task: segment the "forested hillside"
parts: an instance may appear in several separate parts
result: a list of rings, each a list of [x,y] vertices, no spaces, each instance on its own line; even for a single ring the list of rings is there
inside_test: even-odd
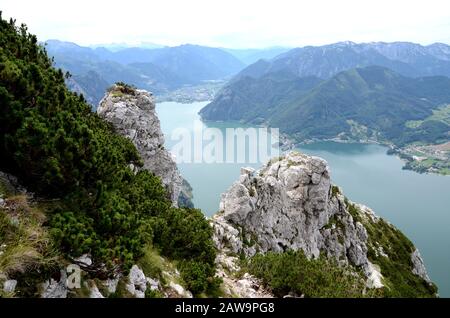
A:
[[[130,165],[138,166],[142,164],[135,148],[130,141],[114,133],[112,127],[97,116],[82,96],[71,92],[65,86],[66,75],[59,69],[55,69],[44,48],[38,45],[37,37],[28,33],[26,26],[17,27],[14,21],[0,20],[0,170],[18,177],[20,183],[35,194],[34,208],[39,210],[45,217],[42,227],[50,233],[50,243],[55,251],[51,258],[71,260],[87,252],[93,258],[93,275],[106,276],[117,271],[127,272],[148,250],[154,248],[163,255],[178,262],[178,266],[189,289],[195,293],[201,293],[216,287],[214,258],[216,253],[211,237],[212,231],[201,212],[194,209],[173,208],[160,181],[149,171],[134,172]],[[49,262],[44,258],[34,258],[14,250],[13,258],[15,262],[32,260],[33,273],[39,272],[46,276],[59,271],[57,262]],[[0,208],[1,220],[6,220],[7,212]],[[7,228],[1,225],[2,234],[8,235]]]

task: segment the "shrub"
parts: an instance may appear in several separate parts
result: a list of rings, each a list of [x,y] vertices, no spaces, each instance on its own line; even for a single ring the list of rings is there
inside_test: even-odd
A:
[[[136,94],[136,90],[137,88],[135,86],[127,84],[123,82],[116,82],[116,84],[110,88],[109,87],[108,91],[118,95],[118,96],[127,95],[134,95]]]
[[[145,292],[145,298],[164,298],[164,295],[158,290],[152,290],[151,288],[147,288]]]
[[[396,298],[403,297],[413,298],[422,297],[434,297],[437,292],[437,287],[433,284],[426,281],[412,272],[413,267],[411,258],[411,254],[414,252],[415,248],[411,241],[399,230],[382,219],[380,219],[376,222],[366,221],[365,225],[368,235],[368,257],[371,262],[380,266],[381,272],[384,278],[383,282],[386,287],[383,290],[383,296]],[[387,257],[379,254],[378,249],[382,249]]]
[[[332,197],[337,197],[337,195],[341,194],[338,186],[333,185],[332,188]]]
[[[335,260],[330,260],[322,255],[317,259],[309,259],[305,256],[304,251],[290,251],[283,253],[269,253],[264,255],[260,254],[253,257],[245,262],[243,268],[262,280],[264,284],[271,288],[271,289],[276,296],[281,297],[289,293],[300,295],[307,297],[345,298],[352,297],[362,297],[365,286],[365,280],[355,269],[348,267],[340,267]]]
[[[0,154],[0,169],[16,175],[27,188],[37,193],[39,197],[54,202],[47,210],[51,235],[68,257],[76,257],[84,253],[91,253],[97,265],[104,263],[109,268],[121,267],[125,271],[144,254],[144,248],[153,242],[165,255],[178,260],[191,260],[203,265],[205,276],[198,279],[206,280],[213,276],[215,252],[211,237],[212,232],[206,220],[199,210],[173,209],[159,178],[145,170],[135,175],[129,165],[142,166],[142,161],[131,141],[116,134],[111,126],[96,115],[82,97],[67,90],[63,71],[54,68],[44,48],[40,47],[35,36],[28,33],[26,26],[16,27],[14,20],[4,21],[0,14]],[[123,94],[135,94],[135,88],[124,83],[117,83],[113,89]],[[197,285],[204,288],[204,282]]]
[[[26,297],[35,296],[38,291],[36,286],[38,282],[42,282],[42,277],[53,273],[58,270],[58,264],[59,256],[54,247],[47,229],[43,225],[45,217],[40,209],[34,205],[30,204],[25,196],[14,196],[6,199],[6,203],[7,209],[0,208],[0,273],[6,274],[9,279],[14,279],[18,281],[14,295],[20,297]]]
[[[54,69],[44,49],[38,46],[35,36],[28,34],[25,25],[18,28],[13,23],[1,20],[0,83],[0,146],[1,150],[0,167],[19,177],[26,186],[43,197],[59,199],[61,203],[50,214],[51,232],[67,254],[74,256],[89,252],[100,262],[124,264],[125,268],[142,253],[142,246],[151,240],[151,233],[147,214],[155,215],[167,206],[165,193],[159,179],[148,173],[142,173],[135,177],[128,164],[142,165],[137,151],[130,141],[114,133],[112,127],[93,113],[82,97],[68,91],[65,86],[63,71]],[[141,212],[146,208],[150,209],[146,215]],[[123,89],[127,91],[132,88],[124,85]],[[135,189],[142,186],[141,191]]]
[[[180,264],[180,272],[188,287],[195,294],[200,293],[212,288],[216,283],[214,278],[215,272],[215,265],[216,249],[212,240],[212,230],[201,211],[197,209],[193,209],[185,208],[181,209],[171,208],[163,212],[160,217],[153,219],[153,227],[155,232],[154,239],[155,246],[159,247],[163,255],[182,261]]]

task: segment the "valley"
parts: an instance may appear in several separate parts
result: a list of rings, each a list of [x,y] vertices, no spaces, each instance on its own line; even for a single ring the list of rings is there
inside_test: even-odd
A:
[[[446,270],[450,265],[450,255],[447,251],[446,245],[450,238],[448,231],[450,224],[449,212],[450,198],[447,194],[450,184],[450,178],[432,174],[421,174],[411,171],[402,170],[403,163],[398,157],[386,155],[389,148],[376,144],[347,143],[327,141],[323,142],[316,141],[296,147],[300,152],[324,158],[330,164],[333,182],[343,187],[349,197],[375,209],[383,217],[390,220],[408,235],[420,249],[431,276],[438,284],[441,296],[450,296],[450,286]],[[189,182],[193,189],[193,203],[208,216],[214,215],[219,209],[220,195],[230,188],[240,173],[241,167],[247,166],[259,169],[264,163],[228,164],[186,163],[178,164],[181,173]],[[208,102],[187,104],[165,102],[157,104],[156,110],[161,121],[161,127],[166,137],[166,144],[169,150],[177,141],[170,138],[173,130],[178,127],[193,130],[193,123],[200,120],[198,113]],[[237,122],[203,122],[202,129],[210,127],[236,127]]]
[[[291,47],[288,40],[262,48],[259,38],[234,48],[230,33],[216,35],[210,22],[210,36],[164,40],[162,19],[154,28],[160,35],[146,42],[126,30],[131,44],[78,45],[74,42],[40,39],[10,16],[4,20],[0,11],[0,266],[0,298],[418,298],[450,297],[449,211],[450,167],[450,46],[442,43],[420,45],[412,42],[337,42],[325,45]],[[207,309],[178,303],[177,311],[207,313]],[[106,43],[122,36],[108,31],[108,35],[93,34]],[[191,28],[191,16],[182,30]]]
[[[300,144],[323,140],[335,140],[343,142],[372,142],[384,144],[392,148],[389,152],[397,154],[406,161],[405,168],[419,172],[447,174],[450,164],[448,151],[434,147],[446,143],[450,140],[450,127],[448,105],[450,101],[449,58],[447,47],[443,44],[426,46],[403,42],[387,43],[365,43],[341,42],[318,47],[311,46],[293,49],[270,60],[261,60],[247,67],[231,79],[229,83],[220,90],[212,102],[200,111],[201,117],[208,121],[236,120],[243,123],[279,127],[283,133],[295,143]]]
[[[213,99],[221,88],[225,85],[227,81],[223,80],[212,80],[196,85],[190,85],[184,86],[173,91],[160,95],[155,96],[158,102],[169,102],[171,101],[181,103],[188,103],[209,101]]]

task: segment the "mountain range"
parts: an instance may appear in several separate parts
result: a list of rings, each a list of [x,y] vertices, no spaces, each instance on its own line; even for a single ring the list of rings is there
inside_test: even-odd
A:
[[[406,42],[398,42],[388,43],[380,42],[366,43],[340,42],[333,44],[315,47],[309,46],[293,49],[270,60],[259,61],[247,67],[238,74],[237,78],[247,76],[258,78],[265,74],[282,71],[291,73],[298,77],[315,76],[326,79],[340,72],[351,68],[375,65],[387,67],[406,76],[416,77],[421,76],[439,75],[450,76],[450,46],[441,43],[437,43],[427,46]]]
[[[84,47],[73,43],[51,40],[46,42],[46,48],[56,64],[73,75],[66,81],[70,89],[84,95],[87,101],[95,108],[109,86],[120,81],[148,90],[159,96],[187,87],[199,85],[218,80],[228,80],[227,84],[216,94],[215,99],[200,112],[203,120],[233,120],[249,123],[276,126],[298,141],[335,138],[346,139],[369,139],[388,141],[400,146],[414,142],[435,143],[450,139],[448,120],[436,120],[433,114],[450,101],[448,79],[450,75],[450,46],[440,43],[425,46],[407,42],[386,43],[382,42],[363,43],[343,42],[322,46],[309,46],[291,49],[280,47],[261,49],[236,49],[214,48],[188,44],[174,47],[149,46],[112,48],[98,47]],[[421,123],[412,126],[411,122]]]
[[[263,49],[234,49],[224,48],[223,50],[233,55],[247,65],[250,65],[262,59],[267,60],[271,59],[277,56],[290,50],[290,48],[284,47],[271,47]]]
[[[444,121],[425,121],[422,127],[410,127],[407,122],[426,119],[437,109],[450,101],[450,47],[443,44],[435,44],[427,46],[404,42],[356,44],[352,42],[342,42],[326,46],[297,48],[282,54],[270,60],[261,60],[247,67],[235,76],[200,113],[204,120],[235,120],[247,123],[262,124],[278,127],[298,141],[320,139],[364,137],[366,139],[387,140],[398,145],[419,141],[426,142],[440,142],[449,140],[449,125]]]
[[[54,59],[56,66],[70,72],[73,76],[69,82],[69,86],[84,94],[94,106],[99,102],[99,96],[103,96],[107,87],[117,82],[126,82],[137,87],[150,90],[156,94],[161,94],[181,87],[185,85],[195,85],[206,81],[227,78],[241,70],[246,65],[232,55],[220,49],[187,44],[175,47],[151,48],[127,48],[119,50],[110,50],[103,47],[92,48],[80,46],[74,43],[50,40],[46,44],[46,50]],[[92,87],[98,87],[96,91],[92,91]]]
[[[54,58],[55,66],[59,67],[73,75],[71,79],[67,81],[69,88],[84,95],[88,102],[95,107],[103,96],[107,88],[117,82],[125,82],[140,88],[149,90],[158,95],[166,94],[186,86],[198,85],[209,81],[228,79],[240,71],[247,65],[263,58],[272,58],[289,49],[279,47],[263,49],[229,49],[215,48],[189,44],[172,47],[161,46],[153,43],[145,43],[138,47],[134,47],[123,44],[115,44],[100,46],[84,47],[74,43],[55,40],[47,40],[45,44],[47,52]]]

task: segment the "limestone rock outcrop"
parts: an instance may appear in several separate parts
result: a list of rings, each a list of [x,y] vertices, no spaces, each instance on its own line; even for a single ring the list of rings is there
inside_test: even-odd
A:
[[[41,290],[42,290],[41,294],[41,298],[67,298],[68,290],[66,283],[67,277],[67,273],[63,270],[60,271],[61,275],[59,281],[52,278],[51,278],[43,283],[42,282]]]
[[[183,181],[172,155],[164,147],[164,136],[161,130],[160,122],[155,111],[155,102],[153,96],[149,92],[142,90],[133,90],[127,93],[122,93],[118,86],[114,86],[105,96],[101,101],[97,111],[100,117],[111,123],[119,134],[131,140],[136,147],[144,162],[143,169],[149,170],[159,177],[166,188],[174,205],[177,205]]]
[[[242,168],[239,180],[222,196],[219,213],[215,215],[211,221],[214,231],[214,239],[219,250],[238,255],[252,256],[257,253],[282,252],[289,250],[303,250],[307,257],[317,258],[321,253],[334,258],[343,265],[349,264],[361,268],[367,277],[367,286],[378,289],[383,286],[383,277],[378,266],[369,260],[369,248],[377,254],[386,257],[382,245],[370,238],[368,227],[375,228],[382,224],[396,231],[394,227],[376,216],[371,209],[351,202],[341,194],[341,190],[331,183],[329,166],[326,161],[317,157],[312,157],[296,152],[290,152],[282,157],[273,159],[259,171],[249,168]],[[412,272],[428,281],[429,279],[419,253],[411,251]]]
[[[138,266],[134,265],[131,269],[128,278],[129,282],[126,286],[127,291],[131,294],[136,298],[145,298],[145,292],[147,288],[147,280],[145,275],[141,269]]]
[[[412,254],[411,257],[411,261],[413,265],[413,273],[417,275],[422,278],[428,282],[432,282],[431,281],[429,277],[422,258],[420,254],[419,250],[416,249]]]

